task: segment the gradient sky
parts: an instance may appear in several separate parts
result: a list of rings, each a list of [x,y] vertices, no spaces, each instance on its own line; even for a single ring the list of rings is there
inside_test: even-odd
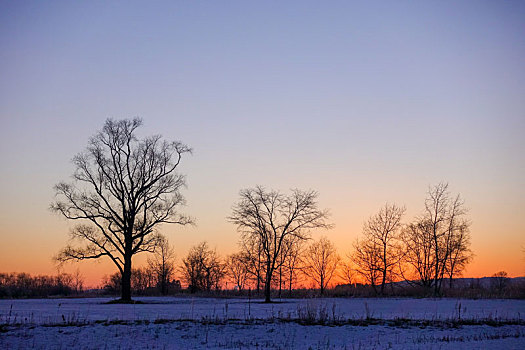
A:
[[[183,141],[194,148],[194,155],[183,160],[180,172],[187,175],[188,188],[183,192],[188,203],[184,211],[197,219],[197,227],[162,227],[181,258],[190,246],[206,240],[223,255],[235,251],[238,238],[235,227],[226,221],[240,189],[258,184],[285,191],[293,187],[320,191],[320,207],[330,208],[335,229],[312,236],[327,235],[345,256],[366,219],[388,201],[407,206],[406,223],[422,211],[428,185],[448,180],[452,192],[462,194],[470,211],[473,250],[477,256],[465,273],[478,278],[504,269],[512,276],[525,275],[525,5],[524,1],[354,2],[269,2],[110,2],[106,1],[56,2],[0,1],[0,268],[0,272],[55,273],[51,258],[66,242],[70,223],[47,210],[54,197],[52,186],[72,175],[71,157],[84,149],[90,136],[101,128],[106,118],[143,117],[142,135],[161,134],[168,139]],[[109,262],[87,262],[67,267],[80,270],[93,283],[114,269]]]

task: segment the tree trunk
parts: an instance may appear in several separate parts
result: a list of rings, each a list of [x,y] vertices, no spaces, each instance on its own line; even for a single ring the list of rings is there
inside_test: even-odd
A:
[[[382,270],[382,278],[380,290],[380,295],[383,296],[384,292],[385,285],[386,281],[387,269],[387,259],[386,255],[387,249],[386,243],[383,244],[383,245]]]
[[[293,273],[291,269],[289,280],[289,296],[292,297],[292,289],[293,277]]]
[[[282,265],[279,269],[279,298],[281,298],[282,286]]]
[[[266,274],[265,288],[264,292],[265,296],[265,303],[270,303],[271,301],[271,295],[270,297],[271,289],[271,273],[269,264],[268,263]]]
[[[434,297],[438,297],[439,295],[439,287],[438,283],[440,271],[441,260],[439,256],[439,249],[436,224],[434,222],[433,233],[434,249],[435,261],[434,282]]]
[[[386,270],[383,270],[382,273],[382,278],[380,290],[380,294],[382,297],[384,293],[384,289],[386,281]]]
[[[121,288],[121,300],[124,302],[131,302],[131,254],[126,254],[125,258],[124,267],[122,275]]]
[[[377,288],[375,282],[376,281],[371,281],[371,285],[375,294],[378,294]]]
[[[271,291],[271,283],[270,283],[267,281],[265,285],[265,290],[264,295],[265,293],[265,303],[270,303],[271,301],[270,293]]]
[[[167,280],[166,275],[164,272],[161,277],[161,295],[167,295]]]

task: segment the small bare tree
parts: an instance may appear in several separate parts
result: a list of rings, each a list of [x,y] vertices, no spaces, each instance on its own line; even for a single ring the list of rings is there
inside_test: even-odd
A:
[[[86,244],[82,246],[67,245],[57,256],[58,261],[94,259],[108,257],[117,267],[121,275],[121,302],[131,302],[131,281],[132,257],[138,253],[153,251],[159,239],[155,232],[159,225],[166,223],[185,225],[192,222],[191,218],[177,213],[177,208],[185,203],[180,191],[185,184],[185,178],[175,172],[184,154],[191,152],[190,148],[179,142],[164,142],[160,136],[137,139],[136,130],[142,123],[141,119],[136,118],[132,120],[107,120],[102,130],[90,139],[87,149],[74,157],[73,162],[76,168],[73,177],[73,183],[61,182],[54,187],[58,200],[51,205],[51,209],[68,219],[80,222],[70,233],[72,239]]]
[[[291,298],[294,285],[297,283],[300,273],[300,266],[302,261],[301,256],[303,255],[304,247],[304,240],[288,240],[286,250],[285,256],[282,267],[284,271],[285,279],[286,284],[287,282],[289,295]]]
[[[341,262],[339,271],[340,271],[339,275],[340,277],[346,284],[351,285],[355,283],[355,270],[352,265],[351,261],[352,257],[351,254],[348,254],[349,259],[345,261]]]
[[[244,259],[245,258],[242,253],[235,253],[230,255],[226,258],[226,262],[225,266],[226,270],[226,274],[238,289],[239,291],[243,290],[245,286],[249,276],[246,263]]]
[[[79,293],[83,292],[84,286],[84,276],[81,274],[79,269],[77,268],[73,274],[73,278],[72,285],[75,292],[75,293],[79,294]]]
[[[265,270],[265,302],[271,302],[271,284],[276,270],[284,260],[281,253],[289,239],[306,240],[309,236],[309,231],[316,228],[327,228],[331,226],[325,222],[329,213],[325,210],[319,210],[316,203],[317,193],[312,191],[293,190],[291,195],[286,196],[277,191],[268,191],[259,186],[252,189],[245,189],[240,192],[240,200],[234,205],[232,214],[228,219],[237,226],[243,238],[249,237],[258,244],[260,244]]]
[[[448,274],[450,285],[454,275],[460,274],[462,270],[471,259],[469,226],[470,222],[465,217],[467,211],[464,207],[464,203],[460,196],[451,197],[447,183],[441,183],[430,188],[425,203],[425,212],[412,223],[408,225],[402,236],[404,245],[405,256],[404,260],[405,264],[412,272],[419,284],[432,290],[434,295],[438,296],[441,294],[444,276]]]
[[[139,267],[133,269],[131,275],[131,287],[134,292],[138,294],[145,295],[149,289],[154,287],[155,278],[146,267]]]
[[[304,257],[304,263],[305,265],[303,270],[306,275],[315,281],[315,283],[319,286],[321,295],[323,295],[326,288],[329,284],[341,260],[332,242],[330,242],[326,237],[322,237],[317,241],[312,243],[306,250]]]
[[[498,293],[498,295],[502,296],[504,290],[505,290],[509,283],[510,279],[508,276],[507,272],[503,271],[500,271],[492,275],[491,280],[491,285],[492,289]]]
[[[264,284],[265,266],[263,260],[262,244],[256,238],[258,237],[242,236],[240,243],[240,254],[242,258],[241,260],[244,265],[244,267],[248,274],[248,280],[254,289],[259,293],[262,285]]]
[[[380,263],[380,247],[377,241],[369,240],[362,240],[356,239],[353,245],[352,261],[355,265],[355,270],[365,281],[365,282],[370,284],[376,294],[378,293],[377,286],[380,280],[381,276],[379,269]]]
[[[175,265],[174,261],[175,257],[175,253],[168,241],[164,236],[160,236],[158,244],[154,252],[153,258],[149,258],[148,261],[149,270],[153,275],[155,279],[157,287],[162,295],[168,295],[168,287],[175,271]]]
[[[397,266],[402,256],[402,251],[400,245],[400,236],[401,220],[405,211],[405,207],[399,207],[394,204],[387,204],[375,215],[371,216],[365,224],[363,230],[363,238],[360,245],[357,245],[356,250],[355,259],[362,275],[368,275],[367,280],[371,281],[373,286],[379,285],[379,294],[382,295],[387,283],[392,281],[395,267]],[[371,261],[361,261],[361,259],[368,259]]]
[[[219,256],[215,250],[211,250],[206,242],[202,242],[196,246],[192,247],[185,258],[183,259],[181,269],[183,276],[183,280],[187,283],[191,293],[202,290],[207,291],[220,288],[220,284],[225,274],[224,266],[221,262]]]
[[[432,246],[432,225],[428,220],[420,219],[407,225],[402,232],[402,239],[404,243],[404,248],[405,254],[400,265],[400,270],[406,281],[410,283],[414,283],[428,289],[432,288],[434,280],[434,272],[435,264]],[[405,276],[408,270],[409,276]]]
[[[466,266],[472,261],[474,255],[470,248],[470,243],[469,222],[464,221],[459,225],[457,227],[456,232],[451,235],[449,246],[450,251],[449,256],[446,262],[445,270],[449,280],[449,288],[452,288],[453,278],[461,275]]]

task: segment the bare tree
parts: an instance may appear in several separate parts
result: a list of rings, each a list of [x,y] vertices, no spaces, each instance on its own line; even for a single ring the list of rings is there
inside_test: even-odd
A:
[[[323,295],[326,288],[330,282],[341,260],[332,242],[330,242],[326,237],[322,237],[317,241],[312,243],[306,250],[304,257],[304,272],[308,277],[312,278],[319,287],[321,295]]]
[[[469,222],[463,221],[457,228],[457,229],[450,239],[450,251],[448,259],[447,258],[445,269],[449,279],[449,288],[452,288],[453,278],[461,275],[466,266],[471,262],[474,256],[470,248]]]
[[[434,280],[434,273],[435,264],[432,246],[432,224],[428,221],[423,219],[419,219],[407,225],[402,233],[402,238],[404,245],[405,254],[400,265],[400,269],[401,273],[409,283],[413,283],[412,279],[416,279],[415,283],[428,289],[432,287]],[[407,270],[410,275],[406,276]]]
[[[131,278],[132,258],[136,253],[153,251],[159,239],[154,230],[162,223],[171,223],[185,225],[193,222],[189,217],[179,214],[176,209],[185,203],[180,191],[185,184],[184,176],[175,173],[183,155],[192,150],[181,142],[169,142],[162,140],[161,136],[153,136],[138,140],[136,130],[142,123],[141,119],[136,118],[132,120],[107,120],[102,130],[89,140],[87,149],[74,157],[73,162],[76,168],[73,177],[73,183],[62,182],[54,186],[58,200],[51,205],[52,210],[61,214],[68,219],[82,222],[70,232],[71,239],[86,243],[82,246],[67,245],[57,256],[58,261],[110,258],[120,272],[122,288],[121,302],[131,302]]]
[[[293,190],[291,195],[286,196],[277,191],[267,191],[262,187],[258,186],[252,189],[245,189],[240,192],[240,200],[234,205],[232,215],[228,218],[232,223],[236,224],[243,237],[250,237],[261,246],[263,261],[265,268],[265,302],[271,302],[270,292],[273,275],[276,270],[283,262],[281,252],[289,239],[297,239],[304,240],[309,237],[309,230],[317,228],[327,228],[331,226],[325,222],[329,213],[325,210],[319,210],[316,203],[317,193],[312,191]]]
[[[240,254],[242,257],[241,261],[248,274],[249,280],[258,294],[261,288],[261,285],[264,284],[265,268],[263,261],[262,243],[256,237],[250,236],[242,236],[240,243]]]
[[[408,225],[402,236],[404,243],[405,256],[404,263],[411,269],[419,284],[433,290],[433,294],[437,296],[441,294],[443,278],[447,273],[450,280],[464,268],[471,258],[469,229],[470,223],[465,217],[467,211],[464,207],[464,203],[460,196],[451,197],[446,183],[441,183],[430,188],[425,203],[425,209],[423,215],[416,219],[414,223]]]
[[[77,268],[73,274],[72,277],[73,277],[72,286],[76,294],[77,293],[78,294],[82,292],[84,288],[84,276],[81,274],[79,269]]]
[[[370,284],[377,295],[378,292],[377,287],[381,276],[378,267],[380,264],[380,247],[377,241],[369,240],[362,240],[356,239],[353,245],[352,260],[356,267],[355,270],[365,281],[365,282]]]
[[[289,296],[291,297],[294,284],[296,283],[299,277],[300,267],[302,261],[301,257],[303,253],[303,245],[304,241],[296,239],[297,240],[288,240],[287,244],[285,256],[282,267],[284,271],[285,281],[288,285]]]
[[[249,271],[248,273],[246,262],[244,261],[244,257],[242,253],[235,253],[230,255],[226,258],[226,262],[225,266],[226,270],[226,274],[235,285],[239,291],[243,290],[245,286],[249,276]]]
[[[155,278],[157,287],[162,295],[168,295],[168,288],[175,270],[175,265],[174,261],[175,257],[175,253],[168,241],[164,236],[160,236],[158,244],[154,252],[153,258],[148,258],[148,263],[149,269]]]
[[[500,271],[492,275],[491,280],[491,288],[498,293],[498,295],[502,296],[503,292],[508,285],[510,280],[506,271]]]
[[[202,290],[209,291],[220,288],[220,283],[223,278],[225,273],[224,266],[221,262],[219,257],[216,251],[209,248],[207,242],[202,242],[196,246],[192,247],[185,258],[183,259],[181,269],[183,276],[183,280],[187,283],[191,293]]]
[[[153,288],[155,284],[155,278],[146,267],[141,267],[132,269],[131,278],[131,287],[134,292],[138,294],[143,295],[147,294],[148,289]]]
[[[281,299],[283,289],[285,289],[288,284],[289,294],[291,297],[293,285],[298,277],[298,266],[301,260],[300,254],[302,253],[302,247],[305,241],[306,240],[290,238],[285,240],[279,256],[277,274],[274,279],[278,285],[278,295]]]
[[[341,262],[339,271],[340,271],[339,275],[340,277],[346,284],[351,285],[355,283],[355,270],[352,265],[351,261],[352,259],[352,255],[348,253],[349,260]]]
[[[371,282],[375,290],[375,285],[380,285],[379,294],[383,295],[386,283],[392,282],[394,269],[398,264],[401,258],[402,254],[400,246],[400,236],[401,220],[406,208],[387,203],[378,213],[370,217],[364,225],[363,232],[363,238],[360,245],[356,247],[357,253],[355,258],[360,269],[361,275],[368,275],[367,279]],[[368,259],[371,261],[359,261],[362,259]]]

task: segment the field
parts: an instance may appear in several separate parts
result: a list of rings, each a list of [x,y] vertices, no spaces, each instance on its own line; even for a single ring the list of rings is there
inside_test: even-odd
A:
[[[55,299],[0,300],[0,349],[43,349],[138,349],[249,349],[460,349],[525,349],[525,300],[392,299],[284,299],[271,304],[262,304],[260,300],[203,298],[147,297],[138,299],[143,303],[131,305],[105,304],[110,298]]]

